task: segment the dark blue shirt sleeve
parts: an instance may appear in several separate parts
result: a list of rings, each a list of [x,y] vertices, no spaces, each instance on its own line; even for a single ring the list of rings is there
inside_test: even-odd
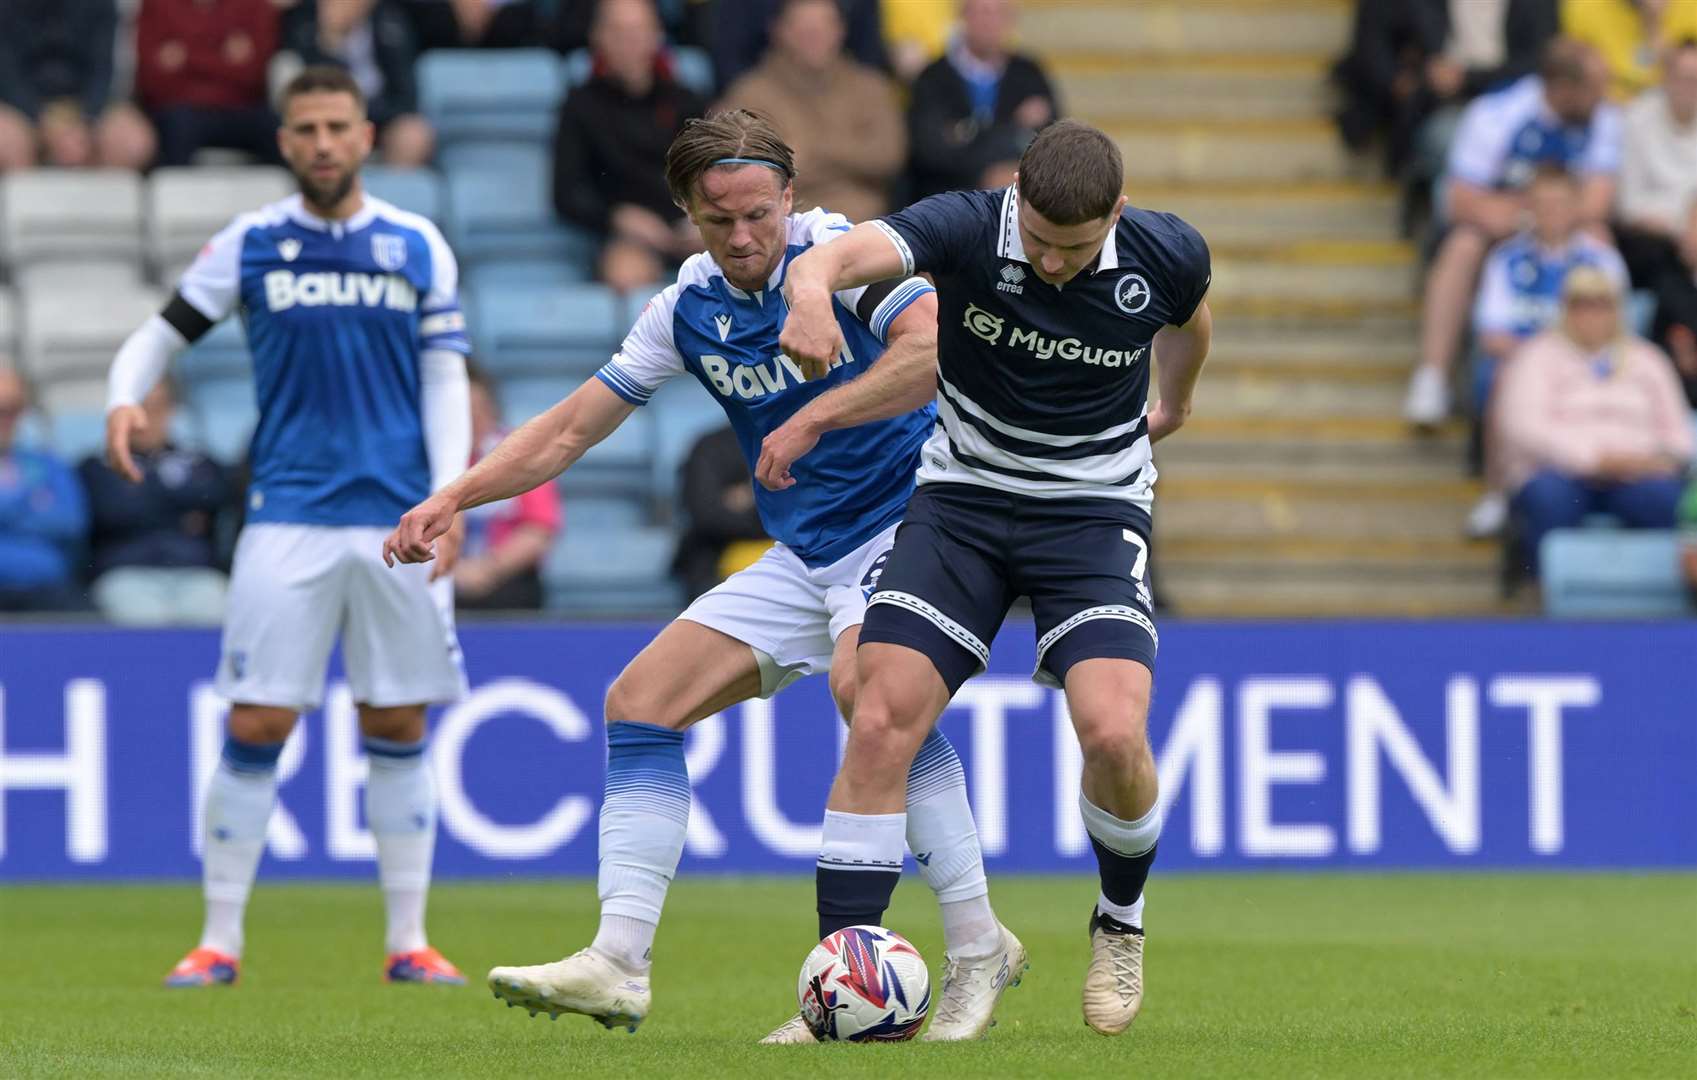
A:
[[[997,228],[1002,192],[949,192],[926,198],[902,210],[875,221],[902,254],[905,266],[904,275],[925,272],[944,275],[959,272],[971,258],[994,254],[984,236]]]
[[[1169,270],[1173,295],[1179,298],[1175,306],[1171,325],[1183,325],[1192,318],[1206,295],[1211,281],[1211,255],[1206,242],[1195,228],[1176,216],[1166,215],[1173,227],[1173,238],[1169,248],[1171,259]]]

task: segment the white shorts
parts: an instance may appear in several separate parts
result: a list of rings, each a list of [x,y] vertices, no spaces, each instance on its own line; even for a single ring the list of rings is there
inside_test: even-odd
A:
[[[774,544],[759,560],[698,598],[679,617],[711,628],[751,646],[759,659],[762,679],[761,697],[769,697],[798,678],[829,670],[836,640],[848,628],[860,625],[898,527],[894,525],[827,567],[811,569],[784,544]]]
[[[466,692],[463,659],[454,629],[452,580],[427,581],[432,564],[385,566],[380,552],[388,530],[378,527],[337,527],[262,522],[243,528],[235,551],[216,687],[220,694],[237,703],[311,710],[322,704],[329,656],[339,634],[347,677],[356,702],[381,708],[452,701]]]

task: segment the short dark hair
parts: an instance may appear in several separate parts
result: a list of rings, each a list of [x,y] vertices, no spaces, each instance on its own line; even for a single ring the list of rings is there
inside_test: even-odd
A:
[[[1117,146],[1105,133],[1090,125],[1074,120],[1061,120],[1043,129],[1025,150],[1019,164],[1018,187],[1021,199],[1054,225],[1067,226],[1102,220],[1112,213],[1124,189],[1123,159]]]
[[[795,178],[794,153],[768,119],[746,109],[731,109],[707,117],[689,120],[668,149],[665,171],[666,182],[675,204],[688,210],[699,178],[717,163],[730,159],[741,159],[770,167],[781,175],[786,186]]]
[[[366,109],[366,98],[359,86],[347,69],[336,65],[322,64],[307,67],[291,78],[282,90],[279,103],[280,111],[285,112],[290,101],[295,97],[313,93],[346,93],[352,97],[362,112]]]

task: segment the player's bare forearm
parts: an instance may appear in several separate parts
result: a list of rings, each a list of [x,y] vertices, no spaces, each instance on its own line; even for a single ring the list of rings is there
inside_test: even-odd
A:
[[[520,495],[554,479],[577,461],[588,449],[610,435],[635,409],[597,379],[590,379],[562,401],[512,432],[485,458],[442,490],[443,495],[457,512]]]
[[[1211,345],[1212,323],[1210,310],[1205,299],[1185,325],[1163,327],[1155,336],[1153,346],[1155,374],[1159,391],[1159,403],[1150,411],[1149,434],[1152,442],[1171,434],[1183,425],[1191,413],[1193,395]]]
[[[816,398],[765,438],[755,472],[756,479],[769,490],[782,490],[796,483],[789,471],[793,463],[812,450],[824,433],[902,415],[929,404],[937,395],[935,297],[929,293],[904,311],[892,327],[890,347],[866,372]]]
[[[790,419],[821,433],[899,416],[929,404],[936,397],[937,343],[935,294],[927,293],[901,314],[892,327],[888,349],[866,372],[817,397]]]
[[[816,245],[790,264],[786,272],[785,297],[790,308],[778,339],[780,349],[798,365],[806,379],[823,378],[843,346],[842,333],[832,309],[832,297],[835,292],[901,275],[906,270],[901,254],[876,225],[861,224],[837,240]]]
[[[635,408],[593,377],[561,402],[514,431],[474,467],[405,514],[382,546],[386,563],[425,563],[437,557],[436,542],[450,531],[460,511],[522,494],[553,479],[619,426]]]

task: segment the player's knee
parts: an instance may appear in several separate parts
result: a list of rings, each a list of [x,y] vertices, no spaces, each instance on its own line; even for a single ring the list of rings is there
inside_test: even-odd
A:
[[[655,693],[651,680],[630,677],[628,672],[619,676],[609,688],[604,701],[604,718],[608,725],[623,722],[637,722],[675,729],[682,729],[688,726],[688,717],[661,695]]]
[[[273,744],[285,741],[293,730],[297,715],[293,710],[274,707],[237,704],[232,706],[226,722],[228,734],[240,742],[259,745]]]
[[[1150,752],[1144,725],[1135,721],[1123,712],[1095,717],[1075,718],[1082,755],[1086,760],[1107,763],[1129,769]]]
[[[857,677],[852,665],[846,665],[842,668],[833,668],[828,677],[828,682],[831,695],[841,715],[846,722],[852,723],[854,719],[857,690]]]
[[[360,709],[360,725],[362,734],[367,737],[402,743],[413,743],[424,739],[426,726],[426,709],[422,706],[410,706],[387,708],[375,708],[363,705]]]

